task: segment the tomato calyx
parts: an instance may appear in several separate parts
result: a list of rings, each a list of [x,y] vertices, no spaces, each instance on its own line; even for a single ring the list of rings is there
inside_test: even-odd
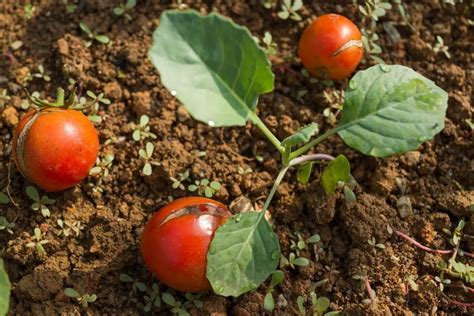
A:
[[[58,87],[56,97],[56,102],[49,102],[46,100],[41,99],[35,96],[32,96],[26,88],[24,88],[27,95],[28,100],[32,103],[40,108],[64,108],[62,109],[76,108],[75,106],[77,97],[76,93],[78,86],[76,82],[73,89],[67,98],[65,98],[65,89]]]
[[[176,218],[187,215],[193,214],[197,216],[197,217],[205,215],[224,217],[227,217],[229,213],[227,210],[219,206],[209,203],[200,203],[196,204],[188,205],[174,212],[167,215],[161,222],[159,226],[162,226],[168,222]]]
[[[345,51],[352,47],[354,47],[363,48],[363,44],[361,40],[350,40],[333,52],[331,56],[334,57],[335,57]]]

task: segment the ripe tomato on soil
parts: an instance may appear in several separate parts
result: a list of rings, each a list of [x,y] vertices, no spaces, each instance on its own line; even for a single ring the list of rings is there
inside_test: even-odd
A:
[[[317,18],[305,29],[299,43],[299,56],[305,68],[309,71],[311,75],[323,78],[335,80],[340,80],[349,76],[357,67],[363,55],[363,49],[361,39],[361,34],[357,26],[347,18],[343,16],[335,14],[326,14]]]
[[[200,292],[208,290],[212,287],[206,277],[207,253],[215,231],[219,227],[232,215],[224,205],[211,199],[199,197],[186,197],[174,201],[168,204],[155,213],[145,226],[142,236],[141,245],[141,252],[146,266],[161,282],[174,289],[185,292]]]
[[[16,166],[26,178],[47,192],[60,191],[74,186],[79,183],[87,176],[89,171],[95,163],[99,148],[99,141],[97,132],[87,117],[79,111],[60,108],[46,108],[29,112],[20,120],[13,137],[13,156]]]

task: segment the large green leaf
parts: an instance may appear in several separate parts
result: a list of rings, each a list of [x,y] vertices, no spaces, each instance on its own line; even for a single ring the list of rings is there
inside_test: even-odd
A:
[[[11,284],[9,280],[8,274],[6,272],[4,268],[4,264],[3,259],[0,258],[0,316],[6,315],[8,313],[10,296]]]
[[[256,289],[268,276],[274,272],[278,264],[280,256],[280,249],[278,238],[266,220],[258,215],[264,215],[256,212],[244,212],[236,215],[218,229],[211,243],[207,258],[207,271],[206,275],[216,293],[223,296],[238,296],[246,292]]]
[[[379,157],[383,157],[416,149],[422,143],[432,138],[444,128],[444,121],[448,97],[446,92],[429,80],[408,67],[397,65],[376,65],[364,71],[358,72],[350,82],[346,94],[341,121],[337,129],[339,134],[347,145],[365,154]]]
[[[166,11],[161,15],[160,25],[153,35],[153,45],[149,53],[152,62],[160,73],[162,84],[174,94],[188,109],[195,118],[213,126],[245,125],[250,113],[255,110],[260,94],[272,91],[274,78],[270,65],[263,50],[258,46],[247,28],[242,27],[216,13],[212,13],[207,16],[201,16],[195,11]]]
[[[350,165],[348,159],[343,155],[339,155],[326,166],[323,172],[321,180],[322,181],[322,185],[327,195],[333,195],[337,187],[339,181],[348,182],[350,179]]]

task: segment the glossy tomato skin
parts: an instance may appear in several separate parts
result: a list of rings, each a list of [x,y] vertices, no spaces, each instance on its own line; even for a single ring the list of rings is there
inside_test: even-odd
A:
[[[59,108],[47,108],[36,111],[30,111],[22,118],[15,131],[13,139],[13,157],[18,169],[29,180],[48,192],[60,191],[74,186],[81,182],[95,163],[99,148],[99,141],[97,132],[92,124],[84,114],[78,111]]]
[[[161,282],[174,289],[185,292],[201,292],[209,290],[211,286],[206,277],[206,267],[208,250],[216,229],[220,226],[232,215],[224,205],[214,200],[200,197],[186,197],[174,201],[168,204],[155,213],[145,226],[142,236],[141,245],[141,252],[146,266]]]
[[[363,49],[361,39],[361,34],[357,26],[344,16],[333,14],[325,14],[314,20],[305,30],[299,42],[299,56],[305,68],[309,71],[311,75],[323,78],[335,80],[340,80],[349,76],[357,67],[363,56]],[[343,49],[347,42],[349,47]]]

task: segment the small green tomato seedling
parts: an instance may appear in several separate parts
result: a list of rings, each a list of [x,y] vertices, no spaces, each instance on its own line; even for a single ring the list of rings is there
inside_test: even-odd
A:
[[[34,227],[34,232],[33,241],[30,242],[26,244],[26,247],[30,248],[35,247],[36,250],[39,255],[44,255],[45,253],[45,248],[42,246],[50,242],[48,240],[44,239],[44,235],[38,227],[36,227],[35,229]]]
[[[87,26],[84,22],[80,22],[79,25],[82,30],[86,33],[89,39],[86,43],[86,47],[90,47],[92,44],[94,40],[100,43],[104,44],[108,44],[111,40],[105,35],[98,34],[90,29],[88,25]]]
[[[64,290],[64,294],[69,297],[77,300],[77,302],[81,303],[81,304],[83,308],[87,308],[89,304],[95,302],[97,298],[97,294],[90,294],[86,293],[81,295],[80,293],[73,288],[67,288]]]
[[[40,195],[35,187],[29,186],[26,189],[26,193],[29,198],[35,202],[31,205],[31,208],[35,211],[40,211],[43,216],[45,217],[49,217],[50,215],[50,211],[47,205],[55,204],[55,200],[49,198],[45,195],[44,195],[40,197]]]
[[[328,163],[323,172],[321,181],[326,193],[331,196],[337,190],[344,190],[347,201],[355,199],[349,161],[342,154],[336,157],[323,153],[306,154],[318,144],[332,136],[339,135],[347,145],[363,154],[378,157],[386,157],[417,149],[423,143],[431,139],[443,129],[448,95],[433,82],[407,67],[398,65],[377,65],[356,73],[349,82],[339,120],[334,128],[320,132],[316,123],[304,126],[284,140],[278,139],[257,115],[258,98],[274,89],[274,76],[265,52],[255,41],[249,30],[216,13],[202,16],[195,11],[165,11],[160,18],[160,24],[153,36],[153,45],[149,53],[152,62],[160,73],[162,84],[178,98],[194,118],[213,127],[232,126],[244,126],[249,122],[256,125],[281,156],[281,170],[277,175],[261,212],[245,212],[234,216],[216,230],[207,255],[207,276],[215,293],[225,296],[237,296],[255,289],[276,270],[281,254],[278,238],[265,218],[267,209],[287,171],[294,167],[301,167],[297,179],[305,183],[313,174],[307,164],[317,161]],[[283,1],[287,12],[281,15],[287,17],[301,8],[302,1]],[[295,253],[288,261],[295,263]]]

